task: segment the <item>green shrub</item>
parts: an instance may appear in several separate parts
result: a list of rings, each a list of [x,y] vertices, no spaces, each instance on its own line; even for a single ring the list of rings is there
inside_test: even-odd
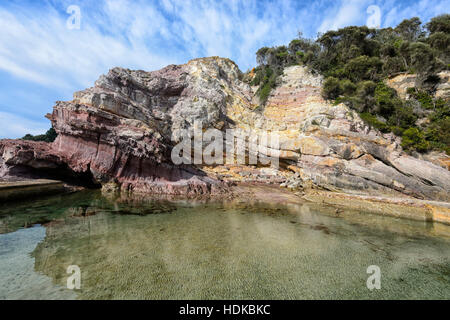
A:
[[[273,70],[270,66],[261,66],[256,69],[256,73],[253,79],[250,84],[253,86],[259,86],[257,93],[260,99],[261,104],[265,104],[269,96],[271,91],[276,85],[276,80],[279,75],[281,71],[277,70]]]
[[[259,95],[260,101],[263,105],[266,102],[270,94],[272,87],[271,89],[270,83],[267,82],[263,87],[259,89]]]
[[[397,126],[393,126],[392,125],[391,130],[394,134],[398,136],[402,136],[404,131],[405,131],[405,129]]]
[[[396,104],[401,104],[401,101],[396,100],[396,94],[395,90],[387,86],[384,82],[380,81],[377,85],[374,92],[374,96],[377,106],[377,110],[382,116],[387,117],[393,113],[396,108]]]
[[[415,123],[418,118],[414,113],[413,108],[409,103],[402,103],[402,101],[397,98],[398,103],[394,103],[394,111],[388,119],[388,124],[394,127],[399,127],[403,129],[407,129],[415,126]]]
[[[383,65],[383,72],[385,76],[389,76],[397,74],[406,71],[406,69],[403,61],[401,57],[395,56],[396,57],[391,57],[387,58]]]
[[[359,112],[366,112],[371,110],[376,104],[374,98],[374,92],[377,84],[372,81],[367,80],[367,81],[358,82],[356,91],[354,95],[348,97],[349,104],[351,107]]]
[[[450,32],[450,14],[444,14],[435,17],[431,19],[429,23],[426,24],[426,27],[429,31],[432,34],[436,32],[443,32],[449,34]]]
[[[344,95],[353,95],[355,92],[357,88],[357,87],[354,83],[347,79],[345,79],[340,82],[340,87]]]
[[[409,94],[421,104],[422,108],[429,110],[434,109],[435,107],[434,103],[433,98],[431,95],[424,91],[415,89],[416,88],[409,88],[408,87],[407,92]]]
[[[336,99],[342,92],[341,85],[340,87],[340,82],[337,78],[333,77],[328,77],[325,81],[323,85],[322,91],[322,95],[327,99]]]
[[[416,128],[409,128],[403,132],[402,139],[402,144],[401,144],[405,151],[411,151],[416,150],[420,152],[424,152],[428,151],[430,147],[429,143],[425,140],[423,132]]]
[[[425,131],[425,135],[426,139],[432,143],[433,148],[436,149],[445,151],[446,153],[450,155],[450,115],[449,115],[438,118],[432,118],[432,121]]]
[[[413,95],[416,93],[416,88],[414,87],[410,87],[408,88],[407,88],[406,92],[408,93],[406,94]]]
[[[346,64],[344,68],[345,72],[345,76],[350,79],[354,82],[358,82],[364,80],[377,80],[380,72],[382,68],[382,64],[381,60],[377,57],[359,56],[359,57],[352,59]]]
[[[366,122],[366,123],[372,127],[377,129],[383,132],[389,132],[389,126],[379,120],[378,120],[376,116],[371,114],[367,112],[360,114],[361,119]]]
[[[450,46],[450,35],[443,32],[438,32],[433,34],[428,38],[428,42],[432,48],[437,50],[439,51],[443,51],[447,50]]]
[[[432,74],[435,71],[436,65],[434,53],[430,46],[428,44],[421,42],[412,42],[410,46],[409,50],[411,62],[411,67],[418,73],[425,77]]]
[[[296,54],[296,55],[302,58],[305,56],[305,53],[301,51],[297,51]]]
[[[52,126],[45,134],[39,135],[34,136],[30,134],[27,134],[22,138],[23,140],[36,141],[52,142],[56,139],[57,135],[56,131],[55,131]]]

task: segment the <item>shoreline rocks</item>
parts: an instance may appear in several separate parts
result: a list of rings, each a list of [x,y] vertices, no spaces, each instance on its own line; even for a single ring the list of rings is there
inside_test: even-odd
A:
[[[35,180],[20,181],[10,182],[0,182],[0,202],[3,203],[11,201],[25,200],[43,196],[64,193],[68,192],[72,190],[71,188],[60,181],[39,179]]]
[[[336,206],[342,210],[356,210],[364,212],[422,221],[429,222],[438,222],[450,225],[450,203],[446,202],[430,201],[408,198],[383,197],[348,194],[319,191],[314,191],[306,194],[303,199],[313,202]]]

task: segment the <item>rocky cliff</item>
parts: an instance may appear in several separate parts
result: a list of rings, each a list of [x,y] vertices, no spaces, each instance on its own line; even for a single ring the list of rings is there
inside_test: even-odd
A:
[[[193,60],[184,65],[172,65],[158,71],[149,72],[115,68],[97,80],[94,87],[75,93],[72,101],[56,103],[52,115],[47,115],[58,134],[57,139],[51,144],[9,140],[0,141],[0,178],[5,179],[17,179],[25,177],[64,175],[92,181],[105,187],[141,192],[179,194],[226,193],[228,183],[234,181],[261,182],[301,188],[315,188],[361,194],[407,196],[418,198],[450,201],[450,171],[431,162],[409,156],[403,152],[398,138],[391,134],[383,134],[365,124],[357,114],[342,104],[334,105],[321,99],[321,77],[310,73],[305,67],[297,66],[286,68],[278,86],[271,94],[265,106],[260,106],[253,88],[241,81],[242,74],[231,60],[213,57]],[[180,129],[191,130],[195,123],[201,122],[204,128],[228,129],[237,128],[259,134],[264,132],[277,133],[280,138],[279,149],[259,148],[261,155],[275,154],[280,157],[280,167],[233,165],[174,165],[171,159],[172,147],[181,140]]]

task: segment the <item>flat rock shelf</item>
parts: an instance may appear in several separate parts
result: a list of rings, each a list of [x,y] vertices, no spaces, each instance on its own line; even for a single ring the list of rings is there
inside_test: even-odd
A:
[[[31,197],[50,195],[65,192],[66,188],[63,182],[54,180],[37,179],[35,180],[9,181],[0,181],[0,201],[4,202],[8,201],[25,199]]]

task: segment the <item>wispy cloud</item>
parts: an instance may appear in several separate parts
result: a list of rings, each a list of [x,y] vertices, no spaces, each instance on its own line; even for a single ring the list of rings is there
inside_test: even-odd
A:
[[[405,19],[408,19],[415,16],[420,17],[423,23],[428,22],[431,18],[441,14],[450,12],[450,0],[423,0],[411,2],[398,2],[392,0],[384,2],[381,7],[384,14],[383,27],[395,26]]]
[[[413,4],[400,2],[361,0],[300,2],[293,0],[270,1],[244,0],[217,1],[209,0],[166,0],[156,1],[105,0],[101,1],[52,1],[40,6],[13,5],[0,7],[0,68],[18,77],[44,85],[65,87],[90,85],[101,73],[112,67],[119,65],[132,68],[155,69],[170,63],[180,63],[187,59],[202,56],[218,55],[233,58],[244,70],[255,63],[254,53],[260,46],[286,43],[301,30],[308,36],[313,36],[317,33],[353,24],[364,24],[367,18],[366,8],[373,3],[382,6],[384,25],[397,22],[399,16],[403,17],[429,13],[436,14],[446,10],[449,0],[434,1],[422,0]],[[70,30],[65,26],[68,15],[65,10],[73,2],[81,7],[82,17],[81,30]]]
[[[148,1],[109,0],[95,2],[83,1],[78,4],[82,10],[81,30],[70,30],[65,26],[68,15],[64,10],[72,3],[67,1],[57,4],[48,2],[41,7],[32,7],[13,5],[0,8],[0,68],[20,78],[47,86],[71,87],[75,86],[80,87],[90,85],[100,74],[117,65],[126,67],[150,70],[162,67],[170,63],[181,63],[188,59],[200,56],[220,55],[235,59],[244,69],[254,64],[254,52],[262,45],[286,42],[295,36],[299,29],[308,29],[313,18],[294,1],[262,2],[256,0],[236,1],[187,0],[181,1],[165,0],[160,2]]]
[[[10,137],[12,138],[21,137],[28,133],[33,135],[45,133],[49,129],[49,124],[41,121],[36,121],[30,120],[21,116],[5,112],[0,112],[0,137]]]
[[[129,65],[139,68],[156,68],[170,61],[167,57],[159,56],[152,53],[151,49],[137,42],[130,42],[126,40],[135,40],[137,36],[126,39],[121,34],[109,35],[101,31],[103,26],[98,24],[83,23],[82,30],[69,30],[66,26],[66,18],[50,6],[43,12],[30,12],[22,9],[11,13],[4,9],[0,8],[0,28],[2,32],[0,36],[0,68],[27,80],[54,87],[86,86],[92,83],[98,75],[116,65]],[[136,33],[141,29],[145,30],[144,26],[138,26],[132,32]]]
[[[326,15],[320,26],[318,31],[323,33],[329,30],[335,30],[347,26],[352,25],[365,24],[360,22],[367,18],[366,11],[367,7],[372,3],[370,0],[348,0],[346,1],[336,1],[335,4],[330,11],[332,11],[327,15]]]

